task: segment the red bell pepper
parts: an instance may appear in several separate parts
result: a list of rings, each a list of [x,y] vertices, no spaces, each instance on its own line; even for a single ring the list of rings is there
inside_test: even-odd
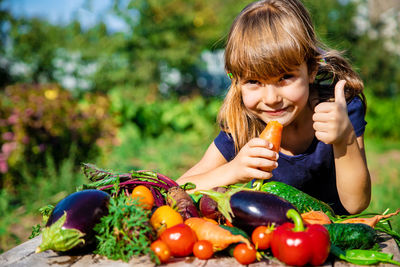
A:
[[[323,264],[329,255],[330,247],[330,240],[328,232],[324,226],[316,224],[309,225],[305,228],[300,214],[295,209],[290,209],[287,213],[287,217],[293,220],[294,223],[286,223],[279,226],[274,230],[271,241],[271,251],[274,256],[281,261],[289,265],[300,266],[306,265],[308,263],[315,266]]]

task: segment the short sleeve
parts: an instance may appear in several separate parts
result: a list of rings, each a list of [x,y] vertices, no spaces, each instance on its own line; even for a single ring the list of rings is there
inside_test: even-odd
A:
[[[235,156],[235,148],[233,140],[230,134],[227,133],[223,131],[220,131],[219,135],[214,139],[214,143],[218,149],[224,157],[228,162],[232,160]]]
[[[365,108],[363,103],[360,97],[356,96],[348,103],[347,107],[348,111],[348,115],[351,122],[355,131],[357,137],[361,136],[364,133],[367,122],[365,120]]]

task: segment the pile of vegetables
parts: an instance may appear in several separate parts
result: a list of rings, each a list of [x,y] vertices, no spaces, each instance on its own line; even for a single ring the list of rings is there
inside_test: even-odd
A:
[[[91,252],[102,255],[114,260],[120,259],[127,262],[133,257],[148,255],[156,263],[168,263],[172,257],[184,257],[192,255],[203,260],[221,256],[233,256],[240,264],[249,264],[263,258],[274,258],[289,265],[303,266],[307,264],[320,265],[324,263],[330,254],[349,262],[357,264],[374,264],[381,262],[400,264],[392,259],[393,255],[384,253],[378,251],[379,235],[378,229],[383,230],[399,241],[399,235],[383,225],[393,216],[397,215],[400,210],[393,213],[365,218],[359,215],[351,216],[337,216],[327,205],[292,187],[276,182],[269,182],[263,185],[260,191],[240,186],[217,188],[188,194],[186,190],[193,189],[192,185],[179,186],[172,180],[164,175],[149,171],[134,171],[130,173],[120,174],[100,169],[90,164],[84,164],[83,169],[91,183],[81,186],[78,191],[66,197],[55,206],[42,209],[45,227],[41,230],[43,243],[36,249],[37,253],[50,249],[62,253]]]
[[[128,173],[118,173],[98,168],[91,164],[83,164],[83,172],[90,182],[83,185],[74,193],[62,200],[54,207],[48,206],[42,209],[44,224],[44,228],[35,227],[32,236],[42,233],[42,244],[36,249],[37,253],[50,249],[62,253],[71,253],[87,251],[106,256],[110,259],[129,261],[133,257],[148,255],[156,264],[167,263],[174,257],[184,257],[193,255],[199,259],[204,260],[220,256],[232,256],[241,264],[250,264],[263,258],[276,259],[288,265],[302,266],[308,264],[316,266],[324,263],[330,255],[351,263],[365,265],[383,262],[400,265],[399,262],[393,260],[393,255],[379,252],[380,232],[385,232],[399,242],[400,235],[391,229],[389,219],[398,214],[400,210],[390,214],[339,216],[326,204],[291,186],[277,182],[258,183],[252,188],[237,185],[204,190],[189,194],[188,190],[195,189],[193,184],[179,185],[167,176],[151,171],[132,171]]]

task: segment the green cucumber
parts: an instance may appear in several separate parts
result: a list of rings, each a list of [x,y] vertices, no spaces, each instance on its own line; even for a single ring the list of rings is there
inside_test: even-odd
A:
[[[228,226],[226,225],[218,225],[222,228],[229,231],[231,234],[236,235],[241,235],[247,239],[251,239],[250,238],[245,231],[241,230],[240,228]],[[233,253],[234,249],[237,245],[237,243],[232,243],[234,244],[230,244],[228,247],[221,251],[219,253],[223,255],[228,255],[232,257],[234,257]]]
[[[222,228],[229,231],[231,234],[236,235],[241,235],[247,239],[249,239],[249,237],[246,232],[236,227],[233,227],[225,225],[218,225]]]
[[[332,244],[338,247],[343,250],[354,249],[370,249],[374,247],[378,242],[378,235],[375,229],[365,224],[359,223],[334,223],[323,225],[328,230]]]
[[[270,181],[263,184],[260,191],[268,192],[276,195],[283,198],[288,201],[296,207],[300,213],[304,213],[310,211],[310,210],[321,211],[332,217],[336,216],[333,209],[326,203],[317,199],[302,191],[294,187],[281,182],[274,181]]]

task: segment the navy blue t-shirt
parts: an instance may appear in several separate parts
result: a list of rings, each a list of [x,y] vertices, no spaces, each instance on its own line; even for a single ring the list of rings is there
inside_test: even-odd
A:
[[[329,204],[337,214],[348,214],[340,202],[336,186],[336,176],[335,171],[333,150],[332,146],[324,143],[315,138],[309,147],[304,153],[292,156],[286,155],[279,151],[278,167],[272,171],[273,176],[269,181],[279,181],[293,186]],[[349,118],[357,136],[361,136],[364,132],[366,126],[364,105],[359,97],[355,97],[349,102],[347,106]],[[231,161],[236,156],[234,144],[233,140],[230,135],[223,131],[221,131],[214,141],[216,146],[227,161]]]

